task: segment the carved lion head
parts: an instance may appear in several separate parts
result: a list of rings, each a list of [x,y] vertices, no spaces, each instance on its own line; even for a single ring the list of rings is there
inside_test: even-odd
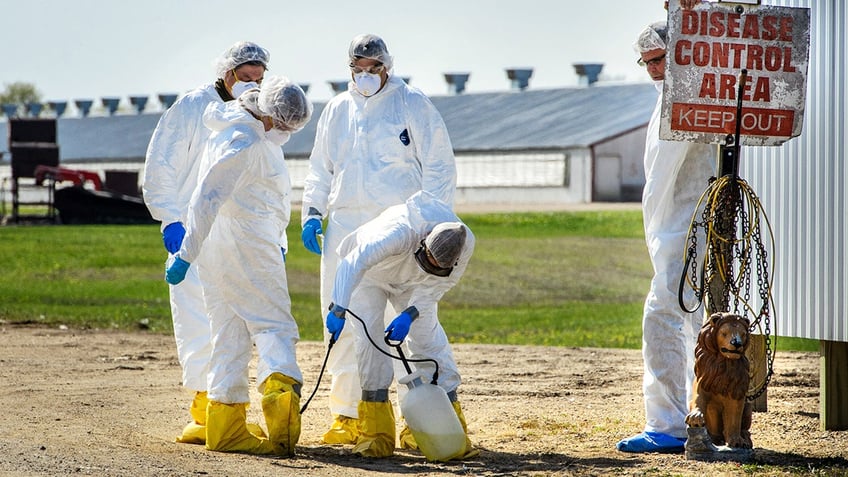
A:
[[[747,318],[730,313],[719,312],[713,314],[703,326],[699,336],[699,345],[706,347],[712,353],[719,354],[727,360],[737,360],[743,357],[748,346],[750,322]]]

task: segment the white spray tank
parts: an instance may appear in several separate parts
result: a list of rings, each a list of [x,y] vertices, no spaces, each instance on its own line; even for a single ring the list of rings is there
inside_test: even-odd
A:
[[[399,384],[406,384],[409,390],[401,401],[401,412],[421,451],[429,461],[444,461],[463,455],[466,451],[466,436],[458,417],[445,391],[439,386],[423,382],[421,372],[416,370],[410,374],[399,379]]]

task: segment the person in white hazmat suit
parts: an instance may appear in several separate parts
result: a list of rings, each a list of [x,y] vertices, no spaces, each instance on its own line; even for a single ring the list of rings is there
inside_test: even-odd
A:
[[[390,351],[383,338],[385,332],[395,342],[406,341],[412,359],[433,359],[438,363],[439,377],[438,385],[446,391],[466,434],[466,457],[479,454],[468,439],[466,422],[457,398],[460,375],[449,344],[437,317],[437,303],[445,293],[456,285],[465,271],[474,249],[475,237],[446,204],[428,192],[422,191],[411,196],[405,203],[391,207],[344,238],[337,251],[341,258],[335,277],[332,294],[333,306],[326,318],[327,329],[333,339],[340,335],[348,321],[355,334],[355,348],[358,358],[358,370],[363,391],[358,405],[359,435],[352,452],[369,457],[385,457],[393,455],[396,437],[393,408],[387,394],[394,375],[392,359],[380,352],[367,338],[359,321],[346,315],[348,308],[364,321],[369,335],[384,351]],[[387,304],[402,312],[386,327],[383,314]],[[429,363],[416,363],[416,368],[424,372],[424,381],[431,380],[436,367]]]
[[[299,338],[297,325],[291,313],[284,257],[281,252],[287,245],[280,242],[290,218],[291,182],[281,148],[293,132],[300,130],[311,119],[312,107],[301,88],[282,77],[265,78],[260,90],[247,91],[236,101],[222,105],[210,103],[203,116],[204,124],[212,130],[204,160],[208,167],[190,201],[184,240],[171,265],[166,269],[166,280],[173,285],[180,283],[193,262],[203,253],[206,258],[198,266],[211,327],[212,341],[206,416],[206,448],[210,450],[259,454],[293,455],[300,432],[299,398],[302,376],[296,361],[295,346]],[[258,355],[256,383],[261,394],[268,439],[252,434],[246,426],[246,411],[249,400],[248,370],[254,344]]]
[[[209,103],[222,104],[233,99],[262,81],[270,58],[268,51],[252,42],[240,42],[231,46],[218,58],[216,66],[218,78],[215,82],[203,85],[179,98],[161,117],[148,145],[142,183],[144,200],[152,216],[161,222],[163,241],[170,258],[179,249],[185,233],[185,224],[189,200],[198,182],[200,162],[205,145],[212,131],[203,126],[201,117]],[[195,393],[189,410],[193,420],[185,426],[177,442],[205,444],[205,413],[207,401],[206,383],[211,349],[210,329],[196,266],[188,274],[183,284],[169,289],[172,318],[178,358],[182,368],[182,385]]]
[[[644,164],[646,177],[642,203],[646,240],[654,271],[650,289],[644,307],[642,332],[644,369],[643,390],[646,419],[645,431],[617,442],[617,449],[626,452],[672,452],[683,451],[687,435],[685,423],[694,375],[694,349],[704,312],[687,313],[681,309],[678,297],[679,281],[684,268],[684,257],[689,229],[700,195],[704,192],[715,173],[716,153],[715,145],[659,140],[659,131],[665,63],[667,30],[666,21],[650,24],[639,36],[635,47],[640,56],[639,62],[646,67],[660,94],[648,126]],[[684,301],[692,304],[695,300],[691,291]]]
[[[455,156],[444,121],[432,103],[424,94],[393,75],[393,59],[381,37],[364,33],[353,38],[348,49],[352,81],[346,90],[327,102],[319,120],[302,199],[302,239],[306,249],[321,255],[321,317],[329,307],[338,257],[336,250],[342,238],[390,206],[404,203],[407,198],[419,190],[429,191],[452,208],[456,185]],[[361,393],[352,336],[346,331],[338,339],[329,358],[328,370],[332,377],[328,406],[335,421],[321,439],[326,444],[354,444],[357,437],[357,406]],[[324,233],[323,254],[319,237]]]

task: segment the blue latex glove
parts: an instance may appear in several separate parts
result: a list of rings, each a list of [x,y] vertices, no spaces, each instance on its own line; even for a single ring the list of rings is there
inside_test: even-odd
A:
[[[162,233],[164,246],[169,253],[174,254],[180,249],[185,233],[185,228],[181,222],[173,222],[166,226]]]
[[[321,249],[318,240],[318,235],[323,233],[322,225],[320,220],[316,218],[310,218],[304,225],[302,231],[302,241],[305,248],[310,251],[316,254],[321,254]]]
[[[331,335],[331,342],[333,343],[337,341],[345,325],[345,315],[346,309],[337,305],[333,305],[326,318],[326,326],[328,331]]]
[[[406,309],[395,318],[388,326],[385,330],[388,339],[394,341],[403,341],[408,334],[413,320],[418,317],[418,310],[413,306]]]
[[[185,261],[178,257],[176,257],[173,263],[166,269],[165,276],[165,280],[172,285],[176,285],[183,281],[191,263]]]

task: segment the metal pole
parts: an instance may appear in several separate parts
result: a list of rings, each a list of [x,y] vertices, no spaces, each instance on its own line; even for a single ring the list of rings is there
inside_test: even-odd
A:
[[[742,106],[742,97],[747,76],[747,70],[743,69],[739,77],[737,95],[736,121],[734,134],[727,134],[724,144],[720,146],[717,170],[720,178],[729,178],[729,185],[721,190],[721,195],[717,197],[718,205],[713,225],[715,233],[720,239],[715,249],[709,249],[708,268],[710,272],[705,301],[707,317],[716,312],[730,312],[730,295],[729,291],[734,273],[732,244],[736,233],[736,220],[741,204],[741,196],[737,183],[739,166]]]

